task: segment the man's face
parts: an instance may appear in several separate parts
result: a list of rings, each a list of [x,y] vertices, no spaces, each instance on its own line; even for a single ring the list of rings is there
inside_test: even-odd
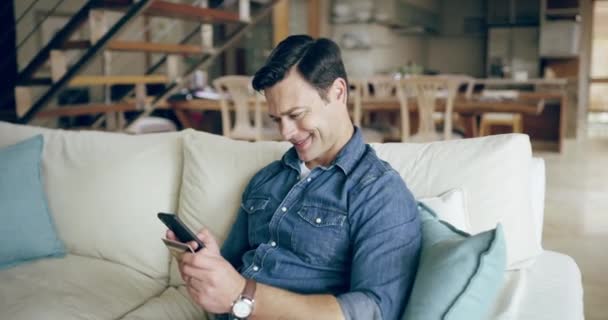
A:
[[[340,130],[343,126],[338,125],[337,121],[343,121],[340,112],[340,108],[345,108],[344,93],[334,87],[341,85],[334,85],[329,89],[326,101],[319,95],[318,91],[302,78],[298,71],[292,68],[288,73],[285,78],[273,86],[264,90],[265,95],[268,105],[270,117],[277,123],[282,137],[293,144],[298,154],[299,158],[312,168],[318,165],[328,165],[335,157],[342,145],[336,145],[341,139],[340,135],[344,134]]]

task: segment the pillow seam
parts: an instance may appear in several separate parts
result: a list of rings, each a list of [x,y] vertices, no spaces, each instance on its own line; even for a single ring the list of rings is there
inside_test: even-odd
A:
[[[462,290],[457,296],[456,298],[448,308],[444,315],[443,319],[449,319],[450,316],[463,299],[462,299],[465,294],[472,285],[477,279],[482,268],[486,263],[486,259],[490,252],[494,250],[497,245],[496,237],[497,229],[492,230],[492,238],[489,245],[485,251],[481,254],[476,270]]]

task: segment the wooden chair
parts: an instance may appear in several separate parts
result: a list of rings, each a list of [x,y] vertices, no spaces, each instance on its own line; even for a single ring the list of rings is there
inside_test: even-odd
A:
[[[384,139],[398,139],[399,135],[399,128],[392,123],[390,116],[387,112],[377,112],[372,122],[370,115],[363,106],[368,105],[372,105],[378,101],[397,99],[396,91],[397,81],[391,76],[378,75],[354,80],[353,82],[358,88],[360,96],[359,113],[361,117],[361,125],[368,128],[368,134],[371,135],[370,130],[374,130],[376,135],[381,134]]]
[[[489,112],[483,114],[480,121],[479,136],[483,136],[490,135],[492,126],[510,126],[513,133],[523,133],[523,115],[520,113],[507,113]],[[545,104],[545,100],[539,100],[536,106],[536,115],[542,113]]]
[[[240,76],[232,75],[218,78],[213,81],[213,85],[220,95],[220,100],[222,124],[223,135],[233,139],[253,141],[268,140],[281,140],[282,138],[277,128],[273,128],[270,124],[263,122],[261,100],[263,97],[252,89],[251,84],[252,77],[246,76]],[[252,100],[254,101],[253,122],[251,119],[251,112],[249,104]],[[234,110],[235,118],[233,123],[231,116],[232,109]]]
[[[397,91],[401,109],[401,140],[422,142],[427,141],[448,140],[453,138],[452,132],[453,122],[453,110],[454,102],[460,86],[465,80],[461,77],[447,76],[415,76],[402,79],[398,82]],[[410,138],[408,98],[413,96],[416,98],[419,121],[418,131]],[[443,116],[444,126],[443,135],[437,132],[435,126],[434,114],[436,109],[436,103],[438,98],[446,100],[446,107]]]
[[[383,142],[384,138],[382,131],[371,128],[365,126],[369,124],[369,121],[363,121],[363,117],[368,114],[364,112],[363,101],[365,96],[368,102],[370,97],[367,80],[361,79],[351,79],[349,82],[349,98],[353,103],[353,108],[351,113],[354,124],[361,129],[362,134],[366,143]]]
[[[465,99],[471,99],[472,95],[475,84],[475,78],[467,75],[461,75],[458,74],[454,75],[442,75],[448,77],[460,82],[457,89],[456,94],[457,96],[460,91],[460,87],[461,89],[464,84],[465,89],[465,93],[464,95]],[[434,111],[433,116],[436,125],[443,125],[445,116],[444,112]],[[460,116],[456,113],[452,113],[452,124],[457,124],[460,120]]]

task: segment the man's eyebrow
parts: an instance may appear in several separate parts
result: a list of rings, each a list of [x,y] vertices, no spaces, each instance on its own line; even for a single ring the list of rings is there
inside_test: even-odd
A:
[[[286,115],[291,114],[291,113],[300,109],[306,109],[306,107],[302,106],[297,106],[289,109],[280,113],[280,115]],[[273,115],[269,115],[272,117],[273,117]]]
[[[281,111],[281,115],[286,115],[291,113],[299,109],[305,109],[306,107],[301,106],[299,107],[294,107],[289,109],[282,112]]]

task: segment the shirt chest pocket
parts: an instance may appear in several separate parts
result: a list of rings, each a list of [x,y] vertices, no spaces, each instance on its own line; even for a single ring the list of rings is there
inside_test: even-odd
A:
[[[336,266],[336,267],[345,263],[349,245],[349,228],[346,213],[340,210],[310,206],[303,206],[297,213],[291,236],[291,241],[294,252],[306,262],[317,265]]]
[[[242,204],[242,208],[248,215],[248,237],[250,245],[254,246],[266,241],[265,239],[269,238],[269,225],[272,215],[271,207],[269,198],[247,198]]]

